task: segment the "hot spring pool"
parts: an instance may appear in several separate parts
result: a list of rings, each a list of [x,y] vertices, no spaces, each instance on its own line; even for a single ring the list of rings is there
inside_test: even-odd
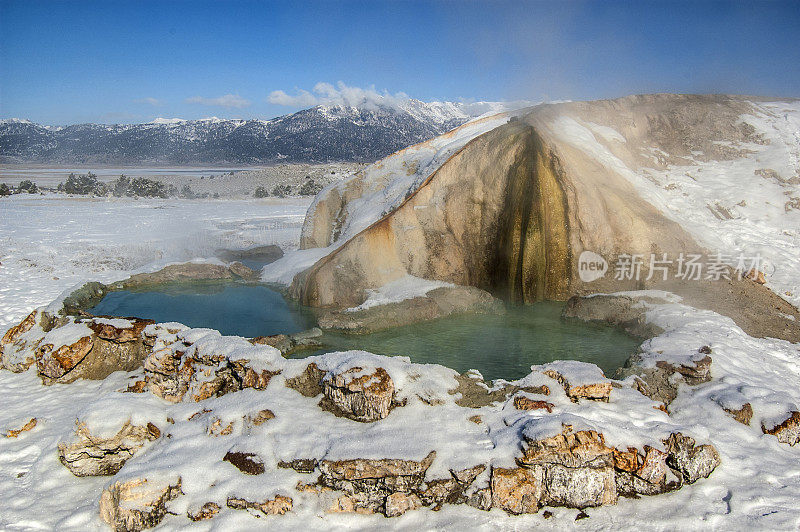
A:
[[[322,350],[295,353],[290,357],[297,358],[337,350],[360,349],[383,355],[404,355],[419,363],[439,363],[461,372],[471,369],[478,369],[486,379],[504,378],[510,380],[520,378],[529,373],[530,366],[560,359],[572,359],[598,364],[609,377],[637,350],[640,341],[612,327],[561,319],[563,303],[543,302],[527,306],[510,306],[505,315],[470,315],[451,317],[364,335],[326,333],[321,339],[325,346]],[[316,325],[311,311],[287,301],[277,292],[266,286],[229,282],[192,282],[164,284],[142,290],[109,292],[99,304],[89,311],[96,315],[133,316],[164,322],[177,321],[192,327],[206,327],[219,330],[222,334],[248,337],[300,332]]]

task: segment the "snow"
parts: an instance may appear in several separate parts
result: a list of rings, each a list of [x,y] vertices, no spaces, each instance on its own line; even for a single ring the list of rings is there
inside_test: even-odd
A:
[[[50,331],[45,335],[41,345],[53,345],[52,351],[56,351],[63,346],[71,346],[83,338],[92,336],[92,331],[85,323],[71,323],[61,327],[57,328]]]
[[[133,324],[130,320],[118,318],[94,318],[92,321],[99,324],[111,326],[115,328],[120,329],[132,328]]]
[[[309,200],[293,199],[266,202],[261,200],[223,201],[167,199],[155,200],[120,198],[67,198],[56,195],[38,196],[14,195],[0,199],[0,330],[17,323],[33,309],[50,303],[59,296],[91,280],[107,283],[123,279],[134,273],[157,270],[167,264],[195,259],[206,260],[218,249],[245,249],[259,245],[276,244],[288,249],[297,245],[301,225]]]
[[[429,291],[439,288],[456,286],[450,283],[432,280],[428,280],[409,275],[406,275],[379,288],[367,290],[368,296],[366,300],[358,306],[346,309],[347,312],[354,312],[374,307],[417,297],[424,297]]]
[[[681,365],[697,358],[700,346],[711,346],[712,380],[695,386],[681,385],[668,415],[654,402],[632,389],[632,378],[616,382],[608,403],[572,402],[558,383],[540,372],[555,368],[573,385],[603,378],[589,366],[565,361],[534,367],[518,386],[548,385],[553,412],[515,410],[513,399],[473,410],[455,405],[456,371],[437,365],[412,363],[407,357],[383,357],[360,351],[330,353],[302,360],[286,360],[273,349],[206,329],[190,329],[174,324],[147,327],[148,334],[159,332],[160,348],[249,359],[254,368],[280,370],[263,392],[250,389],[203,401],[172,404],[148,394],[121,393],[130,383],[142,378],[142,372],[115,373],[105,380],[43,386],[33,369],[23,373],[0,372],[3,408],[0,412],[0,432],[20,427],[35,416],[37,427],[14,438],[0,438],[0,492],[5,496],[0,529],[103,530],[97,503],[103,488],[113,481],[139,477],[182,478],[183,495],[173,502],[160,530],[183,528],[233,530],[266,527],[305,531],[337,528],[425,530],[460,529],[480,530],[583,527],[620,530],[657,529],[794,530],[800,528],[800,451],[762,433],[800,406],[800,344],[748,336],[726,316],[685,306],[676,295],[650,291],[624,293],[646,308],[646,319],[665,331],[641,345],[642,364],[652,366],[659,360]],[[392,521],[380,516],[327,514],[325,497],[294,491],[297,482],[314,482],[315,476],[276,467],[279,459],[420,458],[435,448],[437,456],[426,478],[445,478],[448,469],[484,464],[512,468],[521,451],[522,437],[541,438],[555,434],[564,426],[601,431],[610,446],[664,447],[660,440],[674,430],[715,445],[723,461],[711,477],[671,493],[588,510],[591,519],[575,522],[576,509],[553,508],[550,520],[540,514],[512,517],[497,509],[485,513],[463,505],[414,511]],[[77,199],[14,196],[0,200],[0,333],[68,289],[93,279],[107,282],[178,260],[208,260],[217,247],[242,248],[270,243],[297,244],[300,223],[284,230],[264,229],[277,217],[301,220],[308,202],[191,202],[184,200]],[[714,249],[758,250],[770,261],[769,286],[796,302],[800,264],[797,211],[785,211],[783,202],[798,186],[753,175],[756,168],[771,168],[786,179],[797,168],[796,147],[800,104],[761,105],[759,115],[744,118],[776,142],[769,146],[751,146],[756,157],[657,170],[630,170],[602,142],[622,142],[611,132],[573,120],[560,124],[575,142],[628,178],[644,196],[679,222],[689,212],[693,217],[687,228]],[[308,398],[285,386],[286,380],[301,373],[310,361],[329,373],[357,366],[364,372],[382,366],[393,379],[402,405],[381,422],[364,424],[333,416],[316,406],[320,397]],[[78,419],[103,435],[112,435],[128,420],[136,424],[154,423],[166,436],[144,447],[114,478],[76,478],[57,461],[57,444],[70,438]],[[432,148],[417,147],[418,170],[404,176],[401,156],[381,179],[390,186],[386,196],[374,191],[370,215],[350,221],[350,234],[417,184],[444,156]],[[288,515],[256,519],[247,512],[228,510],[223,503],[229,495],[261,500],[278,494],[292,496],[295,507]],[[287,284],[294,272],[332,250],[324,248],[291,254],[266,269],[263,276]],[[262,476],[247,477],[221,459],[231,448],[259,454],[267,470]],[[372,301],[391,301],[428,289],[427,281],[405,278],[373,291]],[[221,503],[221,513],[209,523],[190,523],[184,515],[209,501]],[[750,427],[736,422],[722,408],[738,408],[749,401],[755,413]],[[243,416],[268,407],[276,417],[257,427],[248,426]],[[705,207],[719,201],[740,217],[721,222]],[[235,422],[232,435],[215,437],[206,432],[214,421]],[[78,323],[50,336],[65,343],[85,332]],[[745,207],[730,203],[747,192]],[[651,178],[663,184],[676,183],[677,190],[657,186]],[[468,420],[474,414],[482,417],[481,425]],[[475,483],[486,484],[488,470]]]
[[[565,116],[557,118],[552,127],[561,140],[573,144],[628,180],[644,198],[680,225],[711,251],[723,253],[723,261],[735,267],[739,254],[749,257],[760,256],[763,260],[761,270],[767,274],[767,286],[794,305],[800,305],[800,225],[800,208],[790,208],[789,202],[800,197],[800,101],[763,103],[752,102],[756,114],[742,116],[741,120],[751,125],[768,142],[764,144],[749,143],[734,147],[751,153],[731,160],[696,160],[688,164],[670,165],[663,169],[647,167],[631,168],[612,153],[612,144],[619,141],[620,134],[603,126]],[[779,178],[764,177],[756,171],[775,170]],[[731,214],[731,219],[719,214],[720,207]],[[659,150],[650,150],[655,157]]]

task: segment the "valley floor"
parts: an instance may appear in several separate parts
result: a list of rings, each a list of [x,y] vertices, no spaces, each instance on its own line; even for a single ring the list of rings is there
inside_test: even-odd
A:
[[[224,508],[215,519],[192,524],[184,515],[166,516],[159,529],[240,530],[273,527],[290,530],[367,529],[424,530],[560,529],[611,530],[798,530],[800,524],[800,446],[790,447],[761,432],[760,421],[800,408],[800,345],[783,341],[748,337],[729,319],[707,311],[698,311],[675,302],[653,305],[647,317],[667,331],[641,346],[646,356],[680,357],[706,344],[714,350],[713,380],[694,387],[682,386],[668,416],[646,405],[647,419],[629,419],[626,405],[635,400],[624,393],[607,403],[597,403],[595,414],[566,400],[555,406],[570,415],[584,415],[600,428],[613,419],[621,426],[620,437],[643,432],[648,427],[678,426],[701,441],[712,441],[723,461],[710,477],[671,493],[638,499],[620,499],[618,505],[587,509],[590,518],[576,521],[577,509],[549,508],[553,516],[547,520],[542,513],[513,517],[500,510],[482,511],[463,505],[413,511],[391,520],[379,515],[330,514],[297,494],[295,509],[285,515],[256,518],[247,512]],[[19,195],[0,199],[0,334],[35,308],[48,304],[64,292],[91,280],[109,282],[175,262],[211,259],[218,249],[239,249],[268,244],[296,247],[309,199],[212,201],[184,200],[78,199],[52,195],[34,196]],[[44,387],[33,369],[17,374],[0,370],[0,430],[3,434],[35,416],[41,424],[16,438],[0,438],[0,491],[4,499],[0,528],[7,530],[106,530],[98,512],[98,500],[110,477],[74,477],[57,459],[56,446],[74,427],[76,417],[100,396],[110,396],[131,379],[129,374],[115,373],[104,381],[87,381]],[[518,419],[506,409],[486,410],[485,415],[494,422],[484,435],[467,423],[439,426],[408,406],[382,421],[384,432],[373,430],[378,441],[397,439],[406,422],[417,431],[421,444],[436,440],[436,431],[443,430],[442,438],[463,432],[464,439],[442,455],[466,462],[489,460],[508,445],[509,429]],[[193,474],[184,479],[184,490],[194,502],[204,499],[197,486],[217,485],[215,495],[231,487],[231,475],[213,478],[218,442],[204,447],[184,447],[185,457],[143,457],[143,463],[176,463]],[[719,406],[741,391],[764,413],[747,426],[734,422]],[[210,406],[231,413],[256,401],[258,392],[248,390],[208,400]],[[362,441],[362,434],[347,434],[338,421],[325,426],[331,441],[315,442],[341,450]],[[306,400],[309,418],[303,423],[303,412],[287,404],[269,405],[278,414],[299,415],[297,431],[325,415]],[[246,477],[240,483],[252,492],[259,482],[294,486],[298,475],[278,472],[274,478]],[[271,434],[277,450],[281,441],[303,442],[307,434]],[[153,396],[135,398],[143,410],[166,408]],[[170,413],[186,415],[191,405],[174,405]],[[276,402],[283,396],[282,388],[265,392]],[[432,375],[448,375],[444,368],[429,366]]]

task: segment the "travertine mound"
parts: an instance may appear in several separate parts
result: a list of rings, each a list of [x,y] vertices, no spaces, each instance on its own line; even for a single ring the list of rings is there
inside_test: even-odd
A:
[[[746,146],[767,143],[741,116],[755,113],[752,102],[735,96],[660,95],[630,96],[618,100],[541,105],[469,141],[420,184],[410,182],[406,199],[359,233],[341,243],[336,228],[348,226],[348,217],[364,215],[350,210],[362,193],[355,183],[342,198],[340,190],[324,191],[309,211],[303,242],[306,247],[334,245],[326,256],[294,278],[290,293],[307,305],[339,309],[357,306],[365,300],[367,292],[407,275],[480,288],[508,301],[531,302],[544,299],[567,300],[571,295],[650,288],[667,290],[688,297],[690,304],[730,315],[750,334],[799,340],[798,311],[759,283],[747,278],[728,281],[674,279],[674,263],[666,278],[658,271],[650,278],[649,256],[673,258],[694,253],[712,256],[692,235],[643,196],[632,182],[631,173],[655,171],[700,160],[726,161],[747,155]],[[600,279],[585,283],[579,276],[578,259],[585,250],[604,257],[612,270]],[[612,269],[619,256],[627,254],[644,257],[639,276],[617,276]],[[796,320],[777,317],[776,309]],[[386,185],[387,194],[393,193],[393,182]],[[591,139],[580,138],[587,130]]]

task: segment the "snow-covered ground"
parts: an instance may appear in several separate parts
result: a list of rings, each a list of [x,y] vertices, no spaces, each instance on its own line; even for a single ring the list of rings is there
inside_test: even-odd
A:
[[[155,269],[167,263],[212,258],[217,249],[244,249],[258,245],[277,244],[289,249],[296,247],[301,227],[310,199],[221,201],[172,199],[166,200],[135,200],[128,198],[69,198],[60,195],[32,196],[21,194],[0,199],[0,331],[19,321],[34,308],[48,304],[64,291],[91,280],[107,282],[127,277],[132,272]]]
[[[265,391],[244,390],[197,403],[168,403],[149,394],[122,394],[117,391],[142,373],[115,374],[101,382],[83,381],[44,387],[33,370],[18,374],[0,370],[0,432],[21,427],[33,416],[40,422],[17,438],[0,438],[0,490],[4,500],[0,528],[12,530],[103,530],[97,503],[109,477],[76,478],[57,460],[56,445],[69,435],[78,416],[111,433],[129,416],[136,422],[151,421],[163,428],[172,417],[171,438],[147,445],[117,474],[123,479],[139,475],[181,474],[184,494],[169,506],[177,515],[165,517],[160,529],[234,530],[273,527],[290,530],[328,530],[334,528],[416,530],[574,529],[607,530],[800,530],[800,446],[790,447],[761,431],[800,407],[800,345],[778,340],[750,338],[727,317],[683,305],[672,295],[660,303],[647,303],[648,319],[666,331],[641,345],[645,366],[659,360],[682,363],[704,346],[710,346],[712,380],[695,386],[682,385],[668,415],[631,387],[631,377],[612,390],[609,403],[572,402],[541,371],[554,368],[592,379],[590,368],[564,364],[537,368],[518,385],[550,385],[553,412],[515,410],[511,401],[469,410],[456,405],[448,391],[456,385],[454,370],[355,352],[324,355],[316,360],[323,369],[384,366],[407,404],[376,424],[360,424],[332,416],[281,383],[300,372],[308,361],[284,360],[264,347],[262,365],[283,371]],[[413,511],[391,521],[379,515],[330,514],[317,496],[294,491],[297,481],[314,482],[312,477],[274,466],[278,460],[303,457],[332,459],[394,457],[418,460],[434,447],[439,452],[428,476],[443,477],[447,468],[480,463],[508,467],[519,452],[520,434],[546,435],[563,422],[604,432],[610,445],[660,445],[659,438],[676,429],[718,449],[722,462],[712,475],[678,491],[587,510],[590,518],[575,522],[576,509],[553,508],[550,520],[540,514],[513,517],[498,509],[485,512],[463,505]],[[0,201],[0,332],[65,291],[88,280],[110,281],[172,262],[213,257],[216,248],[242,248],[273,243],[296,247],[308,200],[225,201],[70,199],[59,196],[15,196]],[[771,262],[770,286],[797,303],[800,256],[796,212],[780,203],[798,190],[792,182],[772,188],[773,179],[753,172],[767,166],[786,179],[797,166],[777,169],[768,149],[793,150],[800,138],[771,146],[751,146],[764,160],[756,167],[740,160],[681,168],[670,167],[661,174],[632,171],[628,176],[646,198],[677,219],[692,212],[690,230],[714,250],[742,246],[759,251]],[[344,233],[351,234],[393,206],[439,164],[434,149],[392,189],[385,192]],[[221,420],[240,420],[243,413],[270,407],[276,418],[252,431],[237,425],[231,435],[215,439],[207,434],[207,420],[188,421],[192,414],[206,408]],[[279,493],[294,497],[296,507],[286,515],[255,518],[247,512],[226,509],[223,501],[231,495],[262,499]],[[624,141],[609,127],[573,121],[571,138],[606,158],[605,143]],[[264,458],[267,474],[246,478],[219,458],[230,449],[256,452]],[[291,272],[329,252],[328,248],[306,250],[266,271],[265,277],[290,282]],[[374,304],[428,291],[433,286],[407,278],[370,294]],[[225,352],[254,348],[239,338],[222,338],[209,330],[183,332],[197,342]],[[747,118],[768,136],[770,124],[796,118],[795,110],[764,108],[763,115]],[[224,506],[217,518],[192,524],[184,515],[210,499]],[[738,408],[748,401],[755,411],[750,426],[737,423],[723,408]],[[742,206],[728,181],[735,175],[749,195]],[[718,203],[742,216],[729,218],[709,209]],[[467,419],[480,414],[482,425]]]
[[[742,156],[727,160],[705,160],[702,153],[695,153],[691,164],[669,164],[662,170],[656,164],[664,153],[651,147],[645,155],[655,163],[637,168],[627,164],[614,154],[614,143],[626,143],[626,138],[612,128],[566,116],[559,117],[553,127],[561,141],[572,144],[631,182],[643,197],[676,222],[711,250],[723,253],[723,260],[736,268],[739,253],[749,257],[761,257],[770,288],[796,306],[800,303],[800,159],[800,102],[783,102],[753,103],[754,114],[741,115],[740,121],[752,126],[765,142],[761,143],[737,143],[718,141],[728,147],[742,152]]]

